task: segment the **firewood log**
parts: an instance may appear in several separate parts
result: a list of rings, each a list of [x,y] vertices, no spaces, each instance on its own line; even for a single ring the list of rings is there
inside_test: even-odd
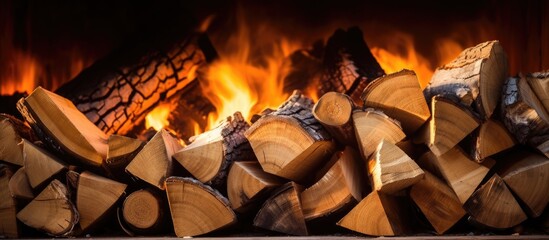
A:
[[[431,109],[432,115],[427,125],[425,124],[416,137],[415,142],[424,142],[437,157],[447,152],[455,146],[469,134],[479,126],[480,120],[476,117],[469,110],[458,104],[446,98],[440,96],[436,96],[431,99]]]
[[[433,75],[431,81],[424,91],[425,96],[428,100],[437,95],[442,95],[455,100],[465,106],[470,106],[478,112],[483,119],[490,118],[495,109],[500,98],[503,84],[508,73],[508,64],[506,55],[499,41],[488,41],[466,49],[455,59],[451,62],[437,69]]]
[[[462,206],[462,204],[454,192],[446,183],[427,171],[425,171],[425,177],[417,183],[412,186],[410,190],[410,196],[411,198],[419,208],[438,234],[442,234],[445,232],[458,222],[466,213]]]
[[[497,229],[506,229],[517,225],[528,218],[518,203],[501,178],[496,174],[494,174],[489,181],[482,185],[478,190],[474,192],[464,205],[465,209],[470,216],[470,221],[476,224]]]
[[[108,213],[115,205],[115,204],[124,193],[127,186],[126,184],[120,183],[100,176],[84,170],[80,175],[78,179],[76,202],[77,209],[80,215],[80,226],[82,231],[86,232],[91,228],[95,226],[103,220]]]
[[[354,103],[350,97],[342,93],[334,92],[328,92],[321,97],[314,106],[312,110],[314,116],[326,129],[340,144],[356,147],[357,143],[351,118],[354,107],[355,109]]]
[[[25,167],[21,167],[16,171],[10,179],[9,182],[9,188],[11,195],[17,199],[28,200],[28,201],[32,200],[35,197],[31,186],[28,179],[26,172]]]
[[[401,124],[404,131],[408,134],[412,134],[424,124],[428,120],[431,115],[417,77],[414,71],[408,70],[402,70],[402,71],[390,74],[379,78],[370,83],[364,90],[361,96],[365,107],[370,107],[378,109],[382,111],[390,117],[398,120]]]
[[[371,156],[368,162],[368,172],[373,190],[382,192],[388,194],[394,194],[411,186],[421,180],[424,176],[424,172],[405,152],[389,141],[383,139],[377,146],[376,150]]]
[[[24,139],[23,139],[21,144],[23,149],[24,157],[25,164],[24,164],[28,179],[29,183],[33,189],[37,189],[50,180],[57,174],[63,171],[68,170],[66,164],[62,162],[55,157],[44,150]]]
[[[549,159],[542,155],[525,150],[519,149],[513,149],[515,150],[505,155],[497,161],[500,163],[498,174],[513,193],[524,205],[523,209],[529,216],[534,218],[540,216],[549,202],[549,171]]]
[[[8,114],[0,113],[0,121],[6,120],[6,119],[10,122],[12,127],[19,136],[32,142],[38,141],[37,137],[33,131],[33,129],[29,127],[26,123],[21,120],[20,119]],[[14,107],[16,107],[16,103],[15,102]]]
[[[165,182],[168,201],[176,235],[179,237],[202,235],[228,226],[236,222],[236,216],[230,207],[229,201],[218,192],[198,181],[191,178],[169,177]]]
[[[244,132],[249,128],[249,124],[245,120],[240,112],[236,112],[233,117],[229,117],[221,124],[215,128],[209,131],[196,136],[191,144],[177,152],[173,156],[180,164],[196,178],[203,183],[209,184],[223,192],[226,186],[226,181],[230,166],[234,161],[249,160],[255,160],[255,156],[248,141],[244,136]]]
[[[105,162],[104,163],[104,168],[112,175],[114,179],[123,179],[125,169],[131,161],[137,155],[144,145],[144,143],[140,140],[123,136],[112,134],[108,139],[108,150]]]
[[[479,126],[472,134],[471,149],[470,154],[472,158],[476,161],[480,163],[484,161],[488,157],[495,154],[510,148],[516,144],[514,137],[510,133],[503,124],[496,120],[488,119]]]
[[[23,166],[24,164],[22,149],[18,145],[21,141],[22,138],[19,135],[12,124],[9,119],[0,120],[0,160],[13,164],[20,166]]]
[[[385,73],[370,51],[369,47],[364,40],[362,31],[358,27],[354,27],[347,30],[339,29],[335,31],[326,44],[322,66],[322,72],[319,90],[320,95],[333,91],[343,93],[349,96],[357,103],[361,103],[360,96],[364,88],[373,80],[384,75]]]
[[[311,109],[314,106],[312,100],[306,97],[298,91],[295,91],[292,96],[275,111],[262,117],[257,121],[244,133],[249,142],[263,169],[266,172],[301,183],[311,181],[310,174],[323,166],[329,158],[335,149],[335,145],[327,131],[322,126],[313,116]]]
[[[308,235],[307,227],[305,221],[299,196],[299,192],[301,191],[301,187],[294,183],[290,182],[280,187],[263,205],[255,217],[253,223],[254,226],[274,231],[292,235]]]
[[[228,199],[230,200],[232,209],[240,213],[247,213],[259,206],[261,202],[268,198],[269,194],[279,186],[283,184],[285,180],[274,175],[264,172],[260,164],[256,161],[240,161],[233,163],[228,175],[227,186]]]
[[[547,122],[549,122],[549,70],[529,74],[525,77],[530,88],[533,92],[536,97],[539,101],[539,105],[543,106],[543,108],[535,111],[542,112],[541,117]]]
[[[56,94],[39,87],[38,87],[27,97],[20,100],[17,105],[18,109],[25,118],[31,125],[39,137],[41,137],[44,143],[51,144],[54,149],[60,149],[86,164],[93,166],[100,166],[106,157],[108,148],[107,143],[107,135],[94,125],[68,100]]]
[[[367,109],[364,111],[360,110],[354,111],[352,116],[355,130],[355,134],[358,142],[359,148],[364,159],[369,159],[370,155],[375,151],[379,143],[384,139],[394,144],[403,140],[406,136],[402,130],[399,123],[393,119],[392,119],[383,113],[372,109]]]
[[[152,189],[146,188],[134,192],[128,195],[125,199],[122,208],[122,216],[125,223],[128,224],[131,229],[137,233],[144,234],[155,234],[159,232],[166,223],[165,216],[166,218],[165,207],[165,201],[159,196],[157,192]]]
[[[32,201],[27,206],[17,213],[17,219],[29,226],[40,230],[52,236],[67,236],[71,235],[73,229],[78,221],[78,213],[75,207],[68,197],[68,191],[65,185],[60,182],[59,180],[55,179]]]
[[[375,236],[393,236],[406,234],[410,232],[410,220],[409,222],[410,213],[405,202],[401,198],[384,194],[384,193],[373,191],[367,196],[344,217],[336,224],[347,229],[368,235]]]
[[[20,234],[16,216],[17,211],[16,206],[16,202],[11,193],[10,192],[9,183],[12,176],[12,172],[6,165],[0,164],[0,236],[8,238],[18,238]]]
[[[428,152],[421,157],[423,161],[429,162],[436,167],[436,171],[439,171],[441,176],[445,179],[448,184],[454,191],[458,197],[461,203],[465,203],[473,193],[487,174],[489,170],[488,168],[470,159],[467,154],[465,154],[461,148],[456,147],[442,155],[437,157],[434,153]]]
[[[165,179],[172,175],[173,166],[172,159],[173,154],[182,148],[182,147],[178,140],[171,135],[167,130],[161,129],[141,150],[129,164],[126,168],[126,171],[132,175],[162,190],[164,189],[164,183]]]

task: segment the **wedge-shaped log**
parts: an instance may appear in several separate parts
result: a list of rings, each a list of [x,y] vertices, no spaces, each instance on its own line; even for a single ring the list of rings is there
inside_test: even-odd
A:
[[[240,112],[235,112],[233,117],[229,117],[221,124],[215,128],[209,131],[196,136],[191,144],[174,154],[174,158],[197,179],[204,183],[210,184],[217,188],[225,188],[229,168],[234,161],[249,160],[254,160],[255,157],[248,141],[242,134],[250,127]]]
[[[162,228],[165,222],[164,201],[153,189],[146,188],[134,192],[128,195],[124,201],[122,208],[122,216],[126,224],[135,232],[143,234],[154,234],[159,232]]]
[[[540,216],[549,202],[549,171],[549,159],[542,155],[525,150],[519,149],[513,151],[507,154],[502,159],[498,159],[498,162],[502,162],[500,168],[498,168],[498,173],[509,188],[514,194],[524,205],[524,209],[529,216],[534,218]]]
[[[337,141],[342,144],[356,147],[357,143],[351,118],[354,107],[355,109],[354,103],[350,97],[342,93],[334,92],[328,92],[321,97],[314,106],[312,110],[314,116]]]
[[[403,140],[406,136],[402,130],[398,122],[379,111],[376,111],[372,109],[367,109],[364,111],[359,110],[352,113],[353,121],[355,129],[355,133],[361,153],[364,159],[369,159],[370,155],[375,151],[379,143],[384,139],[394,144],[395,144]]]
[[[474,160],[480,163],[484,161],[488,157],[495,154],[512,147],[516,144],[514,138],[506,128],[503,124],[496,120],[489,119],[482,123],[480,127],[475,130],[472,135],[472,140],[471,155]]]
[[[32,188],[35,189],[41,186],[50,179],[57,174],[67,169],[66,165],[59,160],[55,157],[39,147],[28,141],[23,139],[21,144],[24,152],[25,168],[29,182]]]
[[[17,219],[29,226],[43,231],[52,236],[69,236],[78,221],[78,212],[68,197],[68,191],[65,185],[55,179],[32,201],[27,206],[17,213]]]
[[[488,41],[466,49],[455,59],[451,62],[437,69],[433,75],[431,81],[424,91],[427,100],[436,95],[444,95],[457,100],[464,106],[471,106],[479,112],[483,119],[488,119],[494,111],[500,98],[503,84],[508,73],[508,64],[506,55],[499,41]]]
[[[357,154],[353,154],[352,149],[346,148],[344,151],[336,153],[337,161],[320,180],[313,185],[302,192],[300,197],[304,216],[306,221],[310,221],[319,218],[327,217],[353,207],[356,203],[362,199],[362,172],[358,166],[360,158]]]
[[[254,226],[282,233],[294,235],[308,235],[308,233],[299,197],[300,187],[291,182],[280,187],[263,205],[255,217],[253,223]]]
[[[458,197],[461,203],[465,203],[481,182],[489,171],[488,168],[471,160],[459,147],[456,147],[446,153],[438,157],[431,152],[428,152],[421,157],[423,162],[428,162],[436,167],[440,174],[454,191]]]
[[[426,144],[435,155],[439,156],[447,152],[455,146],[469,134],[479,126],[480,122],[470,111],[448,99],[438,96],[434,96],[431,101],[431,107],[432,115],[429,123],[424,125],[419,134],[417,140]]]
[[[108,139],[108,151],[105,163],[104,164],[105,167],[112,175],[118,179],[120,175],[124,174],[125,169],[131,161],[137,155],[144,145],[144,143],[140,140],[123,136],[112,134]]]
[[[242,161],[238,162],[234,162],[229,172],[227,183],[227,188],[228,198],[231,202],[231,206],[236,212],[245,213],[256,207],[259,207],[259,201],[265,200],[271,192],[284,183],[285,180],[274,175],[264,172],[258,162],[254,161]]]
[[[56,94],[39,87],[38,87],[27,97],[20,100],[17,105],[18,109],[25,118],[31,125],[35,131],[44,133],[37,136],[42,137],[43,142],[53,145],[54,148],[60,148],[85,163],[94,166],[100,166],[105,159],[108,151],[107,139],[107,135],[86,118],[86,116],[77,109],[72,102]]]
[[[20,135],[19,135],[9,119],[0,119],[0,160],[13,164],[20,166],[23,166],[24,164],[22,149],[18,145],[22,139]]]
[[[178,140],[171,135],[167,130],[163,129],[156,133],[153,137],[141,150],[130,163],[126,168],[126,171],[135,176],[153,185],[160,189],[164,190],[164,182],[167,177],[171,176],[172,172],[172,158],[173,154],[182,148],[182,147]]]
[[[402,235],[411,232],[409,228],[410,224],[408,217],[409,211],[406,204],[396,197],[373,191],[367,196],[344,217],[336,224],[350,230],[373,236],[389,236]]]
[[[404,131],[408,134],[412,134],[424,124],[428,120],[431,115],[417,77],[414,71],[408,70],[402,70],[402,71],[390,74],[379,78],[375,80],[367,86],[362,94],[361,98],[364,102],[364,107],[370,107],[382,110],[384,113],[400,122]]]
[[[332,154],[336,145],[332,142],[328,133],[314,117],[311,111],[313,104],[312,100],[306,97],[298,91],[295,91],[292,96],[275,111],[262,117],[253,124],[244,134],[249,141],[264,171],[282,177],[299,182],[308,182],[311,173],[322,167]]]
[[[497,229],[506,229],[517,225],[528,218],[518,203],[501,178],[496,174],[489,179],[489,181],[482,185],[470,198],[464,205],[465,209],[470,216],[471,221],[477,224]]]
[[[78,179],[77,195],[76,202],[77,209],[80,215],[80,221],[79,221],[81,229],[85,232],[99,222],[104,219],[109,210],[113,208],[115,204],[121,197],[123,195],[127,185],[100,176],[87,171],[81,173]]]
[[[20,232],[17,223],[16,212],[17,214],[16,202],[11,193],[10,194],[9,182],[13,175],[11,171],[7,166],[2,164],[0,167],[0,235],[9,238],[15,238],[19,237]]]
[[[438,234],[442,234],[445,232],[458,222],[466,213],[462,206],[462,204],[452,189],[444,182],[425,170],[425,177],[411,187],[410,194],[411,198],[423,213]]]
[[[545,70],[547,71],[532,73],[533,74],[528,74],[526,79],[530,87],[544,109],[546,114],[543,114],[542,116],[546,122],[549,122],[549,108],[549,71]]]
[[[411,186],[422,179],[424,175],[424,171],[403,151],[398,147],[389,141],[383,139],[378,145],[376,151],[371,156],[368,162],[368,172],[373,190],[382,192],[388,194],[393,194]]]
[[[9,182],[9,189],[12,196],[18,199],[29,200],[29,201],[33,199],[35,197],[31,186],[28,179],[26,172],[25,167],[21,167],[16,171],[10,179]]]
[[[165,182],[167,195],[172,218],[176,235],[179,237],[202,235],[228,226],[236,222],[236,216],[230,207],[229,201],[218,192],[198,181],[192,178],[170,177]]]

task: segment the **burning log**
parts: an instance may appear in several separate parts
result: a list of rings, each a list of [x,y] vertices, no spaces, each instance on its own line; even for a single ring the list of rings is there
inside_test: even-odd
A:
[[[339,143],[350,146],[356,147],[357,143],[351,116],[355,106],[353,100],[348,96],[342,93],[334,92],[328,92],[322,96],[314,106],[312,110],[314,116]]]
[[[19,237],[19,229],[16,216],[17,212],[15,200],[10,192],[9,183],[12,176],[12,172],[6,165],[0,164],[0,235],[9,238],[15,238]]]

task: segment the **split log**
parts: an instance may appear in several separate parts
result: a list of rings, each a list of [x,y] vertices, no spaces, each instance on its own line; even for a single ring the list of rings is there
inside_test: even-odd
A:
[[[403,130],[408,134],[412,134],[424,124],[429,118],[431,114],[415,72],[410,70],[402,70],[402,71],[390,74],[379,78],[370,83],[364,90],[361,96],[365,107],[370,107],[381,110],[390,117],[399,121],[402,125]]]
[[[71,235],[73,229],[78,222],[78,212],[67,196],[68,192],[66,186],[57,180],[53,180],[39,195],[17,214],[17,219],[29,226],[42,231],[53,236],[67,236]]]
[[[108,137],[108,150],[105,162],[104,163],[104,168],[116,179],[123,179],[125,169],[127,166],[134,158],[137,155],[144,145],[144,143],[140,140],[114,134]]]
[[[13,164],[20,166],[23,166],[24,164],[22,149],[18,145],[22,139],[9,119],[0,120],[0,160]]]
[[[9,186],[10,178],[12,178],[12,172],[6,165],[0,164],[0,236],[8,238],[18,238],[20,234],[16,216],[17,211],[16,206],[16,202],[11,193]]]
[[[480,120],[471,112],[462,106],[457,104],[450,100],[440,96],[436,96],[431,99],[431,109],[432,115],[429,123],[424,125],[417,137],[416,141],[425,143],[436,156],[439,156],[447,152],[455,146],[469,134],[479,126]]]
[[[191,178],[171,177],[165,181],[167,195],[172,218],[176,235],[179,237],[202,235],[228,226],[236,222],[236,216],[230,207],[229,201],[218,192],[196,180]]]
[[[254,226],[274,231],[292,235],[302,235],[300,236],[308,235],[307,227],[305,221],[299,196],[301,187],[294,183],[290,182],[280,187],[278,191],[273,194],[263,205],[254,219],[253,224]]]
[[[471,157],[476,161],[480,163],[484,161],[488,157],[495,154],[512,147],[516,144],[514,139],[504,125],[498,121],[492,119],[488,119],[480,125],[480,127],[475,130],[472,135],[472,145],[470,153]]]
[[[415,144],[412,139],[406,139],[395,144],[398,147],[403,151],[411,158],[417,161],[419,158],[429,150],[427,146],[423,144]]]
[[[172,159],[173,154],[182,148],[182,147],[178,140],[171,135],[167,130],[161,129],[141,150],[129,164],[126,168],[126,172],[162,190],[164,190],[164,182],[168,177],[172,175],[173,166]]]
[[[464,205],[464,207],[470,216],[470,219],[473,223],[497,229],[506,229],[517,225],[528,218],[518,203],[501,178],[496,173],[492,178],[478,189]]]
[[[78,183],[76,201],[77,209],[80,215],[80,226],[82,231],[85,232],[103,220],[108,213],[115,205],[115,204],[124,193],[127,185],[105,178],[87,171],[83,171],[78,178]]]
[[[368,172],[373,190],[382,192],[388,194],[395,194],[411,186],[421,180],[424,176],[424,172],[405,152],[389,141],[383,139],[377,146],[376,151],[371,156],[368,162]]]
[[[545,111],[542,116],[546,122],[549,122],[549,70],[542,72],[538,72],[527,75],[526,79],[529,86],[532,90],[540,103],[543,107]],[[538,112],[542,112],[541,108]]]
[[[182,166],[201,182],[211,185],[218,189],[225,189],[227,177],[231,164],[236,161],[249,160],[255,160],[255,156],[248,141],[244,136],[244,132],[249,129],[249,125],[240,112],[235,112],[232,118],[228,117],[225,121],[215,128],[209,131],[196,136],[191,144],[177,152],[173,156]]]
[[[246,213],[259,206],[261,202],[267,198],[270,193],[285,182],[285,180],[274,175],[264,172],[258,162],[254,161],[242,161],[233,163],[228,175],[227,184],[228,199],[230,200],[232,209],[240,213]]]
[[[311,109],[314,106],[312,100],[306,97],[298,91],[295,91],[291,97],[284,103],[276,111],[264,116],[254,123],[244,134],[248,140],[264,171],[285,178],[298,182],[310,182],[310,173],[315,172],[323,166],[332,154],[335,148],[335,144],[331,139],[329,134],[313,116]]]
[[[8,114],[2,113],[0,113],[0,121],[6,120],[7,119],[10,123],[12,127],[19,136],[32,142],[38,141],[37,137],[31,128],[26,123],[21,120],[20,119]],[[16,107],[17,103],[14,103],[14,107]]]
[[[384,139],[394,144],[395,144],[403,140],[406,136],[402,130],[399,123],[393,119],[392,119],[383,113],[372,109],[367,109],[364,111],[360,110],[354,111],[352,116],[355,130],[355,134],[357,139],[360,150],[364,159],[369,159],[371,154],[375,151],[379,143]]]
[[[355,108],[354,104],[351,98],[344,94],[336,92],[328,92],[321,97],[314,106],[312,110],[314,116],[326,129],[340,144],[356,147],[357,143],[355,135],[351,116],[354,108]]]
[[[45,183],[52,179],[56,175],[63,171],[67,171],[67,166],[62,162],[55,157],[44,150],[24,139],[23,139],[21,144],[23,149],[25,165],[24,163],[25,170],[27,174],[28,180],[32,188],[36,189],[40,187]]]
[[[393,236],[406,234],[410,232],[409,210],[406,206],[408,205],[397,197],[387,195],[377,191],[373,191],[367,196],[344,217],[336,224],[340,226],[363,234],[374,236]]]
[[[343,93],[349,96],[357,103],[361,102],[360,97],[365,87],[373,80],[386,74],[372,54],[368,46],[364,40],[362,31],[358,27],[354,27],[347,30],[339,29],[329,38],[325,49],[322,67],[322,72],[319,90],[320,95],[333,91]]]
[[[122,216],[125,223],[127,223],[132,230],[138,233],[145,234],[157,233],[162,228],[165,223],[164,201],[162,199],[154,190],[146,188],[136,191],[128,195],[124,201],[122,208]]]
[[[25,167],[21,167],[16,171],[10,179],[9,182],[9,189],[12,196],[17,199],[27,200],[29,201],[31,200],[35,197],[28,179],[26,172]]]
[[[542,155],[524,150],[516,150],[508,154],[505,154],[502,159],[498,159],[498,162],[501,162],[498,173],[505,183],[518,199],[525,204],[523,208],[529,216],[534,218],[540,216],[549,202],[549,171],[549,159]]]
[[[310,221],[322,218],[330,218],[331,216],[338,215],[352,208],[356,203],[362,199],[362,193],[363,185],[362,172],[359,166],[360,157],[353,154],[352,149],[346,147],[345,151],[338,152],[333,156],[337,158],[337,161],[318,182],[303,191],[300,196],[303,214],[306,221]]]
[[[495,109],[500,98],[503,84],[508,73],[508,64],[506,55],[499,41],[488,41],[466,49],[455,59],[451,62],[437,69],[434,73],[429,84],[424,91],[425,96],[429,100],[436,95],[442,95],[451,99],[455,99],[460,104],[473,107],[480,115],[484,119],[490,118]]]
[[[53,148],[68,153],[85,164],[93,166],[100,166],[106,157],[108,148],[107,143],[107,135],[94,125],[68,100],[42,88],[38,87],[27,97],[20,100],[17,105],[20,112],[31,125],[39,137],[41,137],[44,143],[51,144]]]
[[[419,208],[438,234],[442,234],[444,233],[458,222],[466,213],[462,206],[462,204],[452,189],[447,184],[430,173],[425,170],[425,177],[411,187],[410,194],[411,198]]]
[[[437,156],[431,152],[426,153],[421,161],[426,161],[435,166],[437,170],[440,174],[454,191],[458,197],[461,203],[465,203],[473,193],[487,174],[489,170],[487,167],[475,162],[466,155],[459,147],[455,147],[441,156]]]

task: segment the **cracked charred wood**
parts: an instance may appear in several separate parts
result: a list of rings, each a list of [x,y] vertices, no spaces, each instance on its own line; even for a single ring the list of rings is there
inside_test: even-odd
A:
[[[290,92],[296,89],[304,90],[313,84],[319,82],[322,68],[322,53],[324,49],[322,41],[319,41],[314,44],[312,49],[303,49],[293,52],[285,61],[283,67],[286,67],[289,72],[284,79],[284,92]]]
[[[339,29],[330,37],[326,45],[322,67],[321,81],[319,87],[319,91],[320,95],[333,91],[347,94],[358,104],[362,104],[360,97],[365,87],[373,80],[384,75],[384,71],[372,54],[368,46],[364,40],[362,31],[358,27],[354,27],[347,30]]]
[[[4,236],[8,238],[15,238],[19,237],[20,231],[17,222],[16,214],[17,214],[16,202],[10,191],[9,185],[10,181],[13,177],[12,171],[4,164],[0,164],[0,236]]]
[[[128,46],[105,57],[86,69],[71,81],[59,88],[56,92],[74,102],[77,108],[81,111],[96,125],[106,133],[125,135],[136,125],[143,121],[146,115],[150,111],[162,101],[174,96],[196,79],[196,71],[212,56],[205,56],[206,52],[211,55],[213,51],[203,51],[201,47],[208,45],[209,41],[205,36],[197,33],[191,33],[184,37],[160,38],[152,43],[144,44],[140,43]],[[178,39],[178,41],[170,41],[164,39]]]

